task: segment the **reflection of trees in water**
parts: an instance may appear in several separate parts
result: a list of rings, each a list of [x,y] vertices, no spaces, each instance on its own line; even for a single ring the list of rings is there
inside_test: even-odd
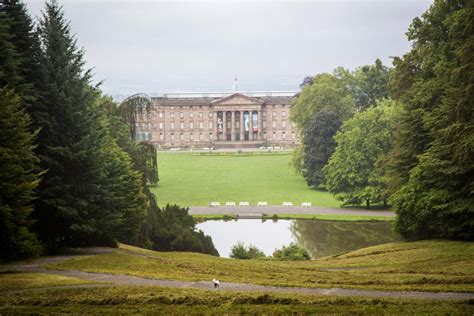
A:
[[[303,220],[296,220],[291,224],[290,229],[295,239],[307,249],[313,258],[318,258],[358,249],[379,244],[391,242],[398,240],[396,236],[392,231],[391,222],[339,222],[325,221]]]

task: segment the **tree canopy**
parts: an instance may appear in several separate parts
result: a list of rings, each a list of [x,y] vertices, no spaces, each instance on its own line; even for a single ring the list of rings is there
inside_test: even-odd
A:
[[[359,205],[365,202],[368,207],[372,203],[386,202],[385,196],[384,173],[383,167],[378,164],[389,153],[393,146],[393,134],[399,118],[398,109],[394,101],[388,100],[379,101],[377,106],[356,114],[353,118],[345,122],[335,137],[337,146],[327,165],[324,169],[327,180],[327,189],[345,204],[352,204]]]

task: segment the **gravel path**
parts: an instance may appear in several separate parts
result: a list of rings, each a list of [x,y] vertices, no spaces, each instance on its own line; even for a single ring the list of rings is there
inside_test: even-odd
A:
[[[236,215],[236,214],[245,216],[248,215],[257,215],[261,217],[261,213],[270,214],[309,214],[332,215],[345,215],[368,216],[381,216],[394,217],[396,213],[386,210],[377,210],[355,209],[356,208],[347,209],[324,207],[317,207],[315,206],[311,207],[291,206],[293,207],[273,206],[262,207],[254,206],[228,206],[230,207],[223,206],[217,207],[201,206],[189,207],[189,214],[231,214]]]
[[[150,279],[126,275],[122,275],[86,272],[74,270],[51,270],[40,267],[45,264],[57,262],[95,253],[99,254],[114,251],[113,249],[103,248],[94,248],[95,250],[82,254],[42,258],[28,263],[15,265],[13,269],[20,272],[31,272],[44,273],[78,278],[86,280],[105,282],[112,285],[125,286],[157,286],[177,288],[187,288],[213,290],[213,286],[210,280],[193,282],[185,281],[163,280]],[[228,282],[221,282],[220,289],[226,291],[243,292],[290,293],[316,295],[345,296],[371,297],[374,298],[408,298],[442,300],[474,300],[474,293],[434,292],[394,291],[363,290],[335,288],[299,288],[272,286],[267,286]],[[49,288],[69,288],[96,287],[107,286],[103,284],[90,284],[85,285],[54,287]]]

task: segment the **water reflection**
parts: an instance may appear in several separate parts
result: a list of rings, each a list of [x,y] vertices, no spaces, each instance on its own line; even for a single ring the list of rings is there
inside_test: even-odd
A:
[[[265,221],[250,219],[242,219],[237,221],[209,221],[198,224],[197,228],[203,230],[205,234],[210,235],[216,248],[223,257],[229,257],[231,247],[239,241],[246,245],[253,244],[269,256],[277,249],[292,242],[296,242],[304,246],[313,258],[318,258],[341,253],[379,244],[391,242],[398,240],[396,236],[392,231],[390,222],[342,222],[307,220],[291,220]]]
[[[346,222],[324,221],[294,220],[290,226],[290,229],[295,239],[308,250],[313,259],[355,250],[362,248],[390,242],[397,241],[397,237],[392,231],[390,222]]]

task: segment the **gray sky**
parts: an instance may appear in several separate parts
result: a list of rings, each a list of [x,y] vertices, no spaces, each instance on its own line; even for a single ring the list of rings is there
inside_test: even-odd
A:
[[[378,57],[386,64],[390,64],[389,56],[399,56],[407,52],[410,46],[405,34],[413,18],[422,14],[432,2],[427,0],[359,1],[271,2],[267,1],[251,2],[222,1],[206,2],[189,1],[185,2],[94,0],[59,0],[62,5],[81,46],[85,47],[88,66],[94,67],[95,81],[104,80],[102,88],[107,93],[128,95],[136,92],[155,93],[182,91],[215,91],[230,90],[237,75],[239,90],[296,90],[304,77],[331,70],[338,66],[353,69],[358,66],[371,63]],[[27,0],[27,5],[33,16],[39,16],[45,0]]]

